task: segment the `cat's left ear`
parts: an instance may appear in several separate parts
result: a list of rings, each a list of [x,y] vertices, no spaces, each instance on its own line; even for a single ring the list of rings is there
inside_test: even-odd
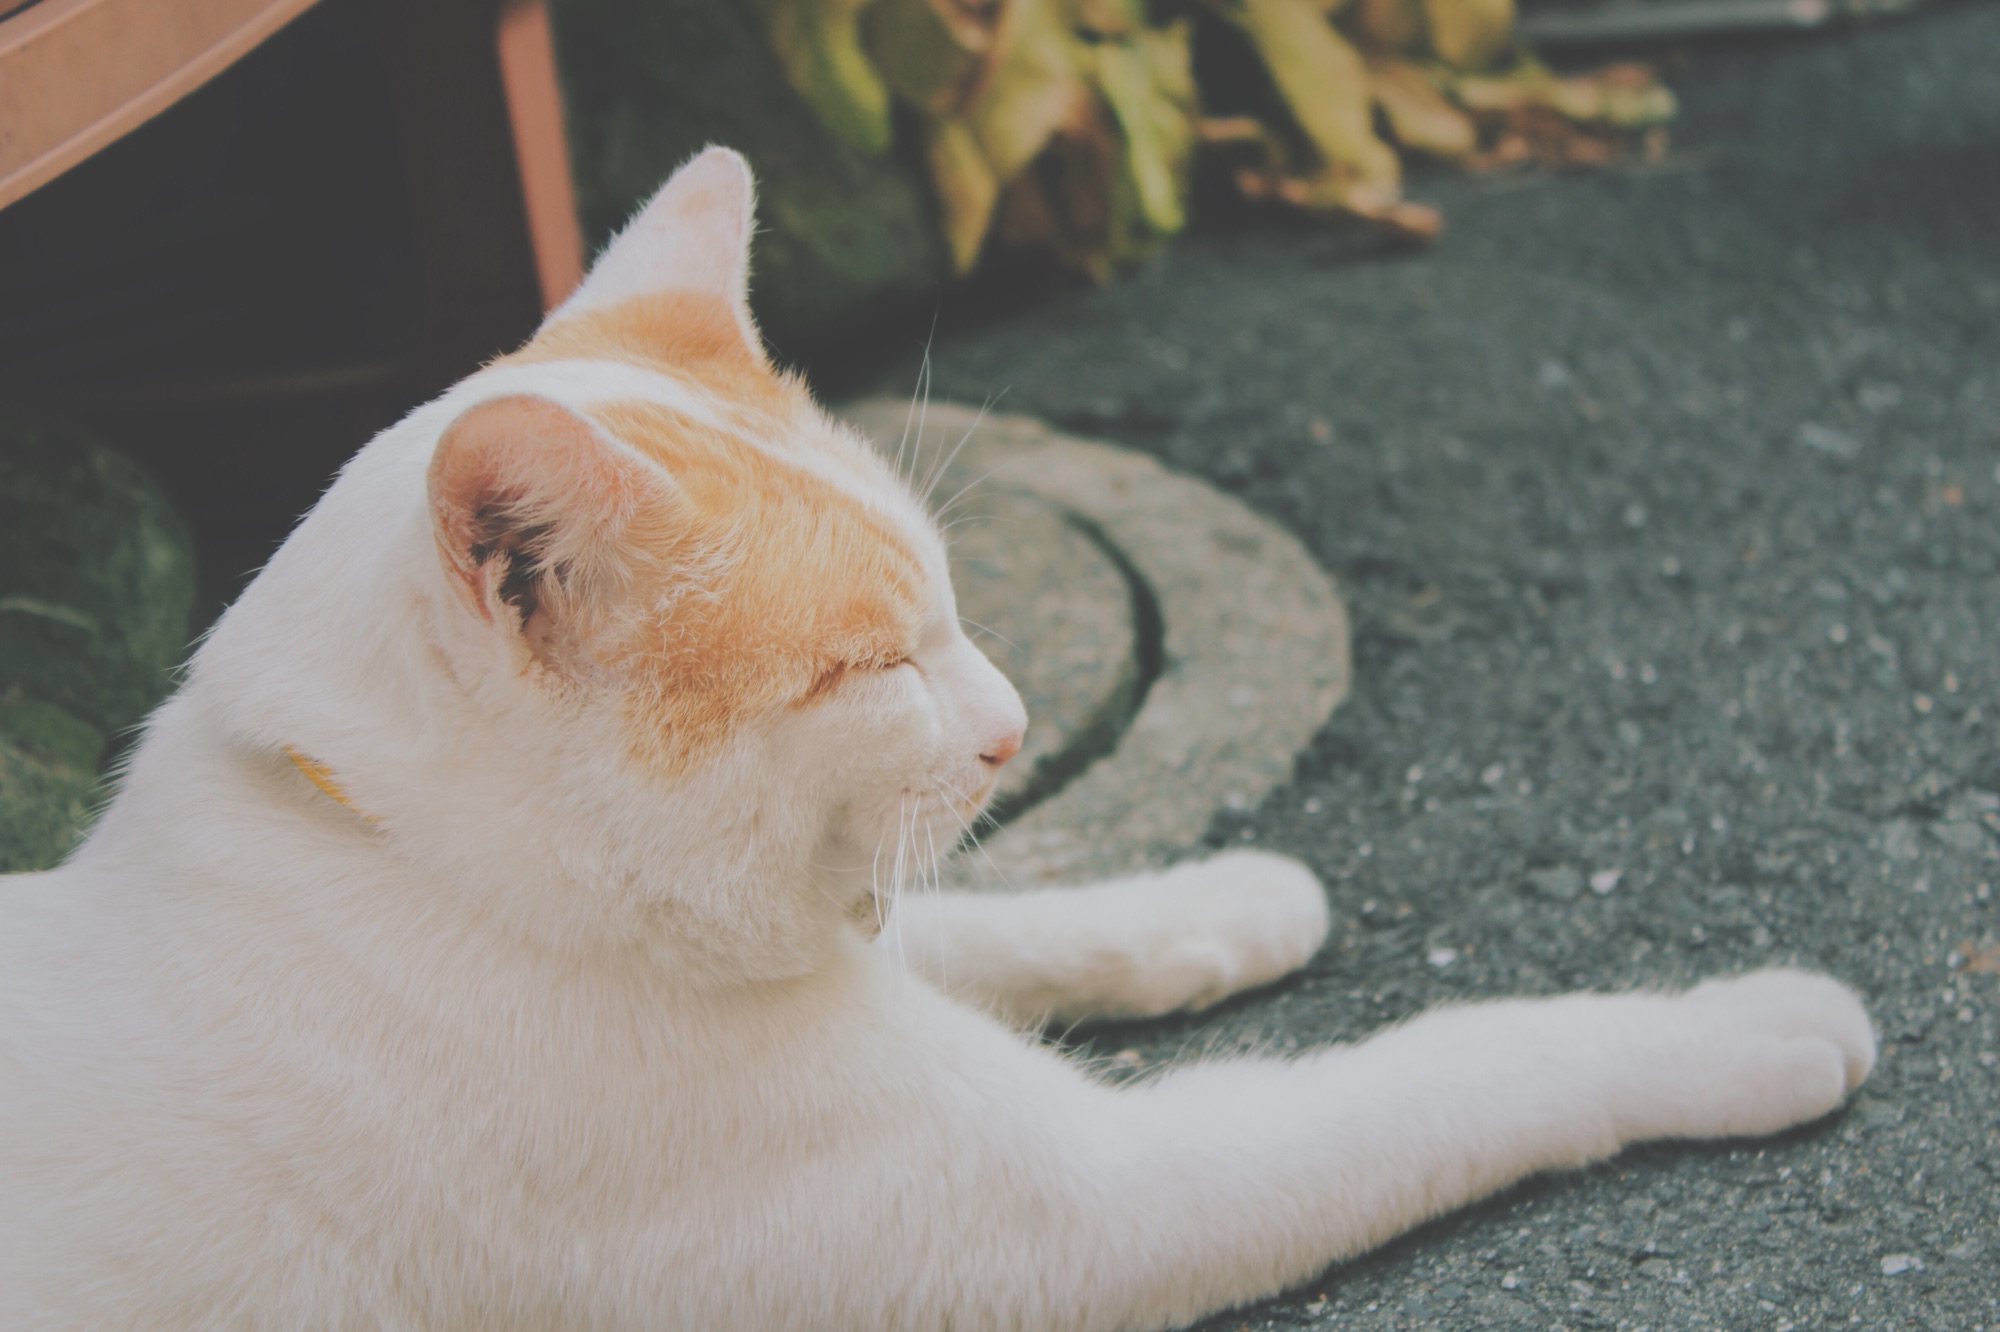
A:
[[[660,537],[657,529],[671,521],[675,499],[671,481],[568,408],[546,398],[518,395],[487,400],[469,409],[442,432],[426,477],[434,535],[444,572],[462,605],[488,622],[523,637],[531,653],[553,667],[591,619],[591,608],[630,574],[632,550]]]
[[[748,304],[749,249],[754,225],[755,184],[747,161],[732,149],[709,147],[680,168],[599,255],[579,287],[547,319],[548,324],[639,297],[682,293],[718,298],[731,310],[749,347],[762,346]]]

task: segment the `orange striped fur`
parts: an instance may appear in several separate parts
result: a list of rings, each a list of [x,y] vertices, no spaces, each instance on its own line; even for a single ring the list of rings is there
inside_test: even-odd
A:
[[[601,403],[587,413],[604,431],[662,467],[673,480],[672,515],[640,514],[629,533],[644,546],[628,552],[641,585],[633,602],[649,608],[621,628],[609,654],[626,678],[641,682],[630,698],[636,747],[671,773],[683,772],[745,721],[817,699],[851,671],[890,667],[913,653],[930,595],[922,559],[902,532],[880,512],[785,452],[818,415],[802,382],[775,372],[726,299],[706,291],[680,289],[642,294],[552,320],[503,364],[605,359],[653,370],[707,392],[727,429],[697,421],[655,402]],[[872,470],[856,477],[863,489],[895,482]]]
[[[654,586],[641,592],[649,609],[612,653],[626,678],[643,682],[630,699],[639,745],[676,772],[709,750],[744,721],[816,699],[849,671],[891,667],[913,653],[929,595],[922,561],[907,539],[869,505],[814,472],[742,437],[704,426],[658,404],[636,401],[599,405],[589,415],[610,434],[662,466],[675,480],[675,513],[645,557]]]
[[[776,413],[804,410],[809,400],[805,387],[792,377],[775,374],[759,347],[750,343],[729,304],[718,296],[691,290],[672,290],[639,296],[551,321],[524,348],[502,359],[504,364],[566,359],[613,360],[667,373],[715,392],[737,407]]]

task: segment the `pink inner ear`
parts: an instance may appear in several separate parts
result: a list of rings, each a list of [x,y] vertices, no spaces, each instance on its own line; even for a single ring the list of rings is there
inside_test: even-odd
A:
[[[692,291],[717,296],[729,304],[755,346],[747,305],[748,258],[754,211],[754,184],[747,162],[732,150],[710,147],[679,169],[596,260],[580,287],[550,317],[550,322],[640,296],[671,291]]]
[[[491,399],[464,412],[440,437],[428,473],[428,491],[440,556],[454,584],[473,608],[490,621],[501,603],[513,604],[525,621],[540,598],[534,581],[556,570],[589,571],[614,559],[618,539],[647,482],[641,462],[624,456],[581,417],[548,399],[520,395]]]

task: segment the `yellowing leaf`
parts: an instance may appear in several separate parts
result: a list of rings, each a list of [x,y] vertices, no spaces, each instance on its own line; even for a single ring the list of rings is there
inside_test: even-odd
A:
[[[1367,60],[1373,93],[1397,141],[1403,146],[1450,159],[1464,159],[1477,149],[1477,129],[1471,119],[1442,95],[1425,72],[1408,62],[1394,57],[1380,56]]]
[[[1146,226],[1158,234],[1174,234],[1185,225],[1186,170],[1193,143],[1194,109],[1188,45],[1188,25],[1183,23],[1165,31],[1139,34],[1129,41],[1106,41],[1094,47],[1098,88],[1111,110],[1123,139],[1125,170],[1129,176],[1136,207]]]
[[[1344,23],[1358,39],[1370,46],[1383,51],[1418,51],[1425,41],[1426,25],[1422,0],[1359,0],[1344,18]]]
[[[926,153],[940,209],[947,248],[956,274],[969,273],[978,260],[999,197],[1001,182],[989,164],[970,126],[963,120],[933,120],[926,125]]]
[[[1457,69],[1475,71],[1489,68],[1512,48],[1515,11],[1513,0],[1423,0],[1431,51],[1446,64]]]
[[[1050,0],[1016,0],[1008,6],[997,33],[997,55],[987,84],[967,118],[992,171],[1003,182],[1011,179],[1039,154],[1059,127],[1076,120],[1090,96],[1079,74],[1071,38]]]
[[[985,6],[976,11],[957,0],[875,0],[861,23],[866,51],[887,84],[900,97],[921,111],[940,116],[962,115],[979,92],[995,53],[995,34],[1002,11],[999,5]]]
[[[1500,75],[1454,79],[1452,92],[1462,105],[1475,112],[1513,113],[1528,108],[1544,108],[1578,122],[1597,122],[1631,130],[1657,124],[1673,117],[1677,107],[1673,93],[1662,85],[1649,67],[1631,64],[1612,65],[1588,75],[1560,77],[1533,59],[1523,58],[1512,70]]]
[[[1374,134],[1372,102],[1366,68],[1357,50],[1336,32],[1311,0],[1241,0],[1228,11],[1252,42],[1295,121],[1321,157],[1327,187],[1337,191],[1350,181],[1394,190],[1400,179],[1400,165],[1393,150]]]
[[[890,93],[860,45],[859,14],[872,0],[757,0],[767,35],[789,82],[831,130],[854,145],[870,152],[885,152],[891,140]]]

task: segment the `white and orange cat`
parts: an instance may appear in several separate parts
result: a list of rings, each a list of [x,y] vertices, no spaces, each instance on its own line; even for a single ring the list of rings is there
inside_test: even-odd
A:
[[[1138,1015],[1203,1004],[1298,966],[1325,936],[1327,905],[1306,869],[1270,855],[1228,855],[1161,875],[1067,892],[903,900],[900,954],[876,939],[888,862],[909,846],[949,846],[1022,736],[1017,694],[959,631],[940,536],[893,468],[768,366],[744,304],[752,183],[740,157],[711,149],[666,185],[526,348],[485,368],[368,444],[201,647],[182,689],[156,713],[101,824],[64,867],[0,882],[0,1328],[25,1329],[1164,1329],[1271,1292],[1530,1172],[1594,1162],[1639,1139],[1768,1133],[1830,1112],[1870,1070],[1874,1038],[1856,997],[1828,978],[1776,970],[1669,994],[1582,995],[1441,1009],[1352,1047],[1196,1064],[1114,1088],[1007,1023],[1043,1016]]]

